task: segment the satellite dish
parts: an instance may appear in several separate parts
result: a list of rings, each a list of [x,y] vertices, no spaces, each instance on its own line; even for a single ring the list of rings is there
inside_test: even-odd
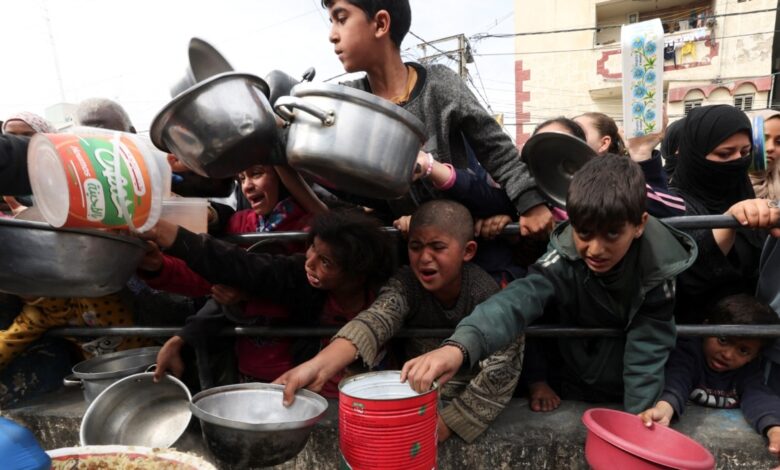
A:
[[[567,191],[574,174],[588,161],[597,156],[596,152],[580,139],[569,134],[558,132],[543,132],[531,137],[523,147],[521,157],[529,166],[530,171],[534,177],[537,187],[550,201],[554,205],[560,208],[565,208]]]

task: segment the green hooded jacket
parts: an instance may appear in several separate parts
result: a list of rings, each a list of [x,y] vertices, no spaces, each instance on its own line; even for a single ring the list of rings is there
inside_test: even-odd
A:
[[[509,344],[546,311],[554,313],[560,324],[567,326],[621,328],[626,332],[624,337],[569,338],[559,341],[560,350],[567,367],[583,382],[597,391],[623,391],[624,408],[631,413],[640,412],[653,406],[662,392],[664,366],[676,339],[676,330],[673,316],[675,277],[690,266],[696,258],[697,248],[691,237],[666,225],[650,216],[643,235],[633,242],[622,264],[615,268],[621,270],[617,292],[613,284],[610,292],[600,278],[592,272],[576,251],[573,240],[573,230],[569,223],[561,224],[552,234],[548,252],[532,266],[527,276],[511,283],[503,290],[477,306],[473,313],[461,321],[451,339],[467,348],[472,366],[481,359]],[[634,266],[624,265],[630,259]]]

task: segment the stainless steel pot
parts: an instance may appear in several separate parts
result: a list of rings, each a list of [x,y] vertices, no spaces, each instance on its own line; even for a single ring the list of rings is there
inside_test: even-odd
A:
[[[188,52],[189,63],[185,71],[185,75],[170,88],[171,97],[174,97],[198,83],[212,76],[222,73],[233,71],[233,67],[229,63],[214,47],[204,40],[194,37],[189,41]]]
[[[80,430],[80,442],[82,446],[91,445],[134,445],[158,448],[166,448],[172,446],[185,431],[191,419],[192,414],[189,408],[191,394],[185,385],[173,376],[164,376],[158,384],[153,382],[153,373],[147,372],[128,376],[116,382],[104,390],[89,406],[82,420]]]
[[[274,114],[267,100],[269,90],[265,81],[253,75],[241,73],[224,73],[212,77],[180,94],[163,108],[154,119],[150,132],[153,143],[162,150],[174,154],[199,175],[217,178],[232,176],[254,164],[282,163],[271,161],[272,149],[278,139]]]
[[[10,219],[0,219],[0,269],[0,291],[23,296],[44,297],[97,297],[120,291],[135,271],[144,254],[144,244],[138,239],[96,230],[54,228],[45,223]]]
[[[290,123],[287,146],[287,158],[290,165],[307,174],[324,186],[364,196],[387,199],[400,197],[408,192],[417,155],[425,138],[423,123],[409,112],[390,102],[363,91],[339,85],[302,83],[293,87],[292,96],[278,98],[274,109]]]
[[[73,374],[64,379],[64,386],[83,386],[84,397],[88,404],[95,400],[100,393],[117,381],[131,375],[146,371],[156,363],[157,354],[160,350],[159,346],[126,350],[98,356],[81,362],[75,365],[72,370]]]
[[[294,86],[301,82],[301,81],[280,70],[273,70],[264,77],[264,79],[268,84],[270,91],[268,99],[270,104],[273,106],[278,98],[282,96],[288,96]],[[310,68],[302,75],[302,81],[308,82],[312,81],[316,73],[315,68]]]
[[[286,408],[282,404],[283,386],[263,383],[248,383],[213,388],[200,392],[192,398],[191,411],[200,421],[204,439],[209,450],[218,461],[218,467],[225,469],[238,469],[259,468],[279,464],[292,458],[303,449],[315,423],[321,419],[328,407],[328,402],[320,396],[307,390],[299,390],[292,406]]]

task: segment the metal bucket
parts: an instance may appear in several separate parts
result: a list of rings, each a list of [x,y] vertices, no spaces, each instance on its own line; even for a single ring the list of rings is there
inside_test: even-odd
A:
[[[358,375],[343,380],[339,386],[339,441],[341,464],[343,468],[378,469],[433,470],[437,465],[437,402],[438,394],[435,388],[420,395],[400,380],[400,371],[384,371]]]

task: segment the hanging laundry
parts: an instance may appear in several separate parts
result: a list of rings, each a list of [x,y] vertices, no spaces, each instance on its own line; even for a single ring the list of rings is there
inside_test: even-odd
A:
[[[665,61],[669,60],[673,60],[675,67],[677,64],[676,59],[676,55],[675,46],[672,42],[672,44],[665,44],[664,51],[664,59]]]
[[[680,56],[682,62],[686,56],[690,55],[693,60],[696,60],[696,46],[694,41],[688,41],[682,45],[681,50]]]

